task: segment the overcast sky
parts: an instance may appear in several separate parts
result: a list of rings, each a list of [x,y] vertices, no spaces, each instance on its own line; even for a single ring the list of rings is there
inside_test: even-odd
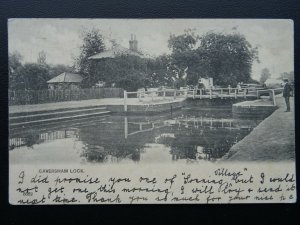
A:
[[[254,63],[252,70],[252,78],[259,79],[262,68],[268,68],[274,78],[278,77],[280,73],[294,70],[293,53],[294,44],[293,41],[293,22],[290,20],[264,20],[242,19],[149,19],[44,19],[9,19],[8,26],[9,52],[18,51],[24,58],[24,62],[35,62],[40,51],[45,51],[47,56],[47,62],[53,64],[61,64],[72,65],[74,57],[78,55],[81,42],[80,34],[82,29],[99,28],[106,39],[114,39],[125,47],[128,47],[128,43],[131,34],[135,34],[137,38],[139,48],[153,56],[157,56],[161,54],[170,52],[167,42],[170,34],[180,35],[188,28],[195,29],[195,33],[202,35],[209,31],[228,33],[238,33],[243,34],[253,47],[259,47],[259,53],[260,63]]]

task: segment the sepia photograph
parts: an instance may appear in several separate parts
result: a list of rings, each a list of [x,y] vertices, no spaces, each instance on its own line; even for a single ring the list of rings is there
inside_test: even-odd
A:
[[[26,197],[34,195],[35,184],[46,184],[50,176],[69,174],[69,178],[55,178],[55,187],[61,183],[71,185],[75,180],[71,173],[84,176],[122,174],[117,182],[111,178],[106,179],[111,183],[111,190],[119,184],[124,185],[119,195],[99,200],[99,193],[110,192],[102,186],[94,192],[84,191],[83,186],[72,191],[85,194],[84,199],[89,203],[121,203],[123,194],[139,191],[140,195],[128,197],[127,203],[157,203],[174,201],[187,203],[194,202],[214,203],[231,201],[264,202],[295,201],[296,197],[283,196],[282,193],[295,191],[295,123],[294,100],[294,26],[292,20],[284,19],[44,19],[12,19],[8,19],[9,87],[9,148],[10,190]],[[144,197],[140,194],[143,190],[136,183],[157,184],[154,176],[170,176],[160,183],[172,185],[181,175],[184,185],[215,182],[216,188],[207,186],[201,190],[191,189],[195,196],[184,198],[175,197],[169,188],[165,196],[150,200],[149,193],[163,192],[163,189],[148,189]],[[14,198],[11,202],[15,204],[42,203],[51,204],[68,203],[81,204],[77,198],[49,197],[53,193],[49,191],[33,200]],[[234,185],[250,184],[254,186],[256,181],[263,185],[267,180],[276,186],[260,187],[255,195],[245,195],[246,189],[230,189]],[[209,177],[212,170],[213,176],[231,179],[229,183],[196,180],[186,174],[190,168],[196,175]],[[25,168],[34,168],[38,173],[28,180],[29,186],[17,189],[31,170]],[[144,176],[138,175],[138,180],[127,189],[125,184],[132,182],[127,176],[146,170]],[[87,183],[94,185],[97,180],[77,178],[76,185]],[[222,201],[221,197],[210,197],[216,193],[222,195],[235,194]],[[254,174],[247,174],[245,164],[255,168]],[[283,182],[292,185],[283,190]],[[172,177],[173,167],[179,172]],[[183,196],[183,186],[177,185]],[[209,194],[201,200],[201,193]],[[278,169],[270,170],[272,164]],[[280,168],[289,168],[279,173]],[[275,193],[282,197],[275,198]],[[272,174],[267,178],[268,171]]]

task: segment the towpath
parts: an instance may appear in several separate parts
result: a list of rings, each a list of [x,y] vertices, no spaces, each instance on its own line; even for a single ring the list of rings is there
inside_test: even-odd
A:
[[[247,136],[242,140],[232,147],[229,152],[222,160],[229,161],[270,161],[295,160],[295,131],[294,98],[290,98],[291,108],[291,112],[285,112],[285,103],[283,97],[278,97],[276,100],[279,107],[275,112],[263,121]]]

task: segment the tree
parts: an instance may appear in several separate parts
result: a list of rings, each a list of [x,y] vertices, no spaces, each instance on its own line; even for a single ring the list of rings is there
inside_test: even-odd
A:
[[[168,41],[168,47],[172,50],[172,54],[170,56],[167,70],[168,74],[171,79],[173,83],[182,84],[186,83],[191,84],[195,83],[199,79],[198,69],[200,60],[199,55],[196,50],[196,47],[199,43],[200,37],[193,32],[195,31],[188,29],[190,30],[185,30],[184,34],[176,36],[175,35],[171,35]]]
[[[201,42],[199,47],[197,50],[201,59],[200,63],[204,65],[201,66],[206,73],[206,76],[214,78],[214,83],[221,85],[230,85],[235,86],[239,82],[248,82],[251,78],[252,65],[254,60],[258,60],[257,53],[258,55],[257,48],[252,48],[251,44],[245,39],[245,37],[239,34],[227,34],[227,35],[220,33],[209,33],[201,37]]]
[[[80,74],[87,78],[86,80],[88,84],[86,85],[92,85],[94,81],[95,71],[95,63],[91,60],[88,59],[89,57],[104,51],[105,50],[104,39],[99,30],[95,28],[94,28],[90,30],[86,30],[82,31],[81,35],[83,42],[83,43],[80,47],[80,54],[76,60],[75,61],[76,66]]]
[[[23,66],[21,61],[22,61],[23,58],[20,53],[16,51],[10,54],[9,55],[9,88],[10,90],[14,90],[17,89],[18,83],[18,78],[20,75],[20,70],[21,70]]]
[[[18,78],[18,84],[17,89],[26,90],[37,90],[46,89],[47,87],[47,82],[49,79],[49,72],[48,68],[39,64],[35,63],[26,63],[20,71],[19,73],[20,75]]]
[[[93,78],[95,83],[100,80],[106,82],[106,84],[110,86],[111,84],[115,83],[117,87],[123,88],[129,91],[136,91],[136,89],[144,86],[144,82],[146,78],[148,73],[151,73],[148,70],[147,60],[136,56],[124,55],[120,55],[120,56],[113,58],[104,59],[94,62],[94,70],[93,72],[94,76]]]
[[[262,84],[264,84],[268,78],[269,79],[271,76],[271,74],[268,68],[264,68],[261,73],[260,82]]]
[[[171,58],[171,64],[177,71],[179,79],[184,77],[184,72],[188,67],[187,84],[195,84],[200,76],[205,78],[210,77],[214,78],[214,83],[220,85],[235,85],[239,82],[249,82],[251,79],[251,72],[253,61],[258,60],[257,53],[257,48],[253,48],[250,43],[246,40],[244,36],[236,34],[208,33],[200,37],[195,35],[192,31],[186,31],[185,34],[177,36],[171,36],[169,40],[169,46],[172,51]]]

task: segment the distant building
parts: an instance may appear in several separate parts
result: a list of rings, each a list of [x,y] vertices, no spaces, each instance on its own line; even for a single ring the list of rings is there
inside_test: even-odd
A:
[[[142,53],[142,51],[138,49],[138,42],[135,35],[131,35],[131,40],[129,40],[129,48],[126,48],[118,44],[114,44],[112,48],[109,50],[99,53],[88,58],[88,59],[92,60],[96,60],[108,58],[113,58],[124,55],[139,56],[137,57],[145,58],[147,57],[146,54]]]
[[[48,88],[52,90],[57,89],[76,89],[80,88],[80,85],[83,79],[83,77],[78,74],[66,72],[63,73],[55,77],[48,81],[47,80],[48,86]]]

